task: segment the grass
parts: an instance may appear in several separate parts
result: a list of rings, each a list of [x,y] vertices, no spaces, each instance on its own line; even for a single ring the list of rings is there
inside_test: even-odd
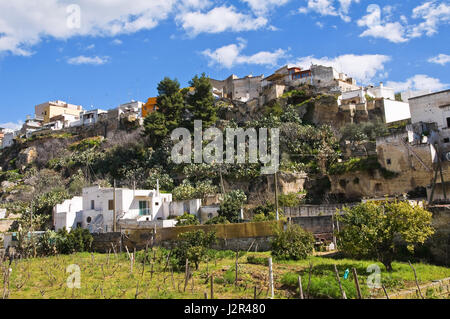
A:
[[[130,299],[204,299],[204,291],[210,295],[210,275],[214,275],[214,291],[216,299],[253,299],[254,287],[258,298],[266,298],[268,294],[268,274],[267,259],[271,253],[241,253],[239,257],[238,280],[235,285],[235,252],[209,252],[209,262],[202,263],[193,273],[194,286],[190,280],[184,292],[185,278],[184,271],[172,273],[169,268],[164,272],[167,251],[158,248],[153,267],[148,262],[142,263],[146,259],[142,252],[138,253],[132,272],[127,254],[98,254],[82,253],[16,261],[11,264],[10,295],[11,299]],[[359,261],[348,259],[336,259],[328,257],[310,257],[301,261],[274,261],[275,297],[280,299],[298,298],[298,275],[302,276],[303,288],[306,293],[310,263],[313,267],[309,293],[312,298],[340,298],[340,291],[335,277],[333,264],[337,265],[343,287],[349,298],[356,298],[356,293],[351,268],[356,268],[364,297],[383,297],[383,290],[370,290],[365,283],[368,277],[367,267],[372,264],[376,264],[380,267],[382,281],[390,293],[415,286],[414,275],[408,264],[393,262],[393,273],[387,273],[381,264],[373,261]],[[450,277],[450,268],[419,264],[414,264],[420,284],[428,283],[434,280]],[[70,274],[65,271],[69,265],[79,265],[81,272],[81,289],[69,289],[66,282]],[[342,278],[346,269],[351,270],[347,280]],[[149,252],[149,260],[152,260],[153,253]],[[3,296],[3,284],[0,291]]]

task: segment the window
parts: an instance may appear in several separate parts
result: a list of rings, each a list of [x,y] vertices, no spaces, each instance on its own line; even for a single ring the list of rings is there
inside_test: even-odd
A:
[[[95,208],[95,201],[93,200],[91,200],[91,210],[94,210]]]
[[[114,200],[109,200],[108,203],[108,210],[114,210]]]
[[[450,117],[449,117],[446,119],[447,123],[447,128],[450,128]]]
[[[450,138],[444,138],[443,142],[446,143],[450,143]]]
[[[159,202],[155,202],[155,206],[159,206]]]
[[[142,216],[149,215],[148,204],[148,202],[146,201],[139,201],[139,215]]]
[[[88,222],[86,223],[91,223],[92,219],[90,216],[88,217],[87,217],[86,221]]]
[[[79,221],[76,226],[76,228],[82,228],[82,225]]]
[[[386,161],[387,165],[391,165],[392,161],[391,163],[391,159],[387,159]]]

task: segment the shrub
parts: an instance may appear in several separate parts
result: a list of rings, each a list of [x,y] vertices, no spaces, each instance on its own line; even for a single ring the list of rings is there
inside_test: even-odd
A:
[[[57,252],[56,242],[57,240],[57,233],[49,230],[45,232],[45,234],[41,236],[38,240],[38,248],[37,250],[39,255],[44,256],[48,256],[55,255]]]
[[[211,219],[206,222],[205,221],[205,225],[225,224],[230,224],[230,222],[223,216],[217,216]]]
[[[208,250],[217,240],[215,232],[206,233],[200,229],[199,231],[195,231],[183,233],[179,235],[176,245],[173,249],[172,252],[174,264],[180,269],[184,268],[187,258],[191,264],[194,264],[196,269],[198,270],[200,262],[207,256]]]
[[[313,251],[314,243],[314,238],[312,234],[304,230],[298,225],[289,225],[285,231],[278,229],[275,235],[275,237],[271,243],[272,247],[272,254],[276,259],[285,260],[297,260],[304,259]]]
[[[103,138],[102,136],[98,136],[96,137],[92,137],[84,139],[78,142],[72,143],[74,144],[69,145],[69,149],[72,151],[85,151],[89,149],[92,149],[96,148],[102,144]]]
[[[240,212],[243,205],[248,198],[242,190],[234,190],[226,194],[224,199],[220,205],[220,208],[218,212],[219,216],[226,218],[229,222],[233,223],[238,222]]]
[[[198,225],[201,223],[197,220],[199,219],[194,215],[186,213],[185,213],[181,216],[179,216],[175,219],[179,222],[175,225],[178,226],[185,226],[194,225]]]
[[[65,228],[57,232],[56,242],[56,246],[58,253],[63,254],[71,254],[77,252],[84,252],[90,250],[93,238],[89,231],[81,228],[74,229],[69,233]]]

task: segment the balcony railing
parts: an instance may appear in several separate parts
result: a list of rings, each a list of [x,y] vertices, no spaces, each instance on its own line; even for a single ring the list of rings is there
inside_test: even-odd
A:
[[[148,216],[152,215],[151,209],[149,208],[140,208],[139,211],[139,216]]]

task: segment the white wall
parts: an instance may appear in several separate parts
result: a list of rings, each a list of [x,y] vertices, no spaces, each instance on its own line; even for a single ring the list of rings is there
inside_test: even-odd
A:
[[[410,110],[409,103],[406,103],[393,100],[384,99],[384,106],[386,123],[390,123],[398,121],[406,120],[411,118],[411,114]]]
[[[76,226],[77,220],[77,215],[83,208],[83,197],[75,197],[65,201],[61,204],[56,205],[53,210],[53,217],[55,230],[57,231],[63,228],[65,228],[69,231]]]
[[[411,112],[411,119],[413,124],[418,122],[433,123],[433,122],[437,123],[439,129],[443,129],[447,128],[447,117],[450,117],[450,90],[448,90],[432,94],[409,99],[410,108]]]

